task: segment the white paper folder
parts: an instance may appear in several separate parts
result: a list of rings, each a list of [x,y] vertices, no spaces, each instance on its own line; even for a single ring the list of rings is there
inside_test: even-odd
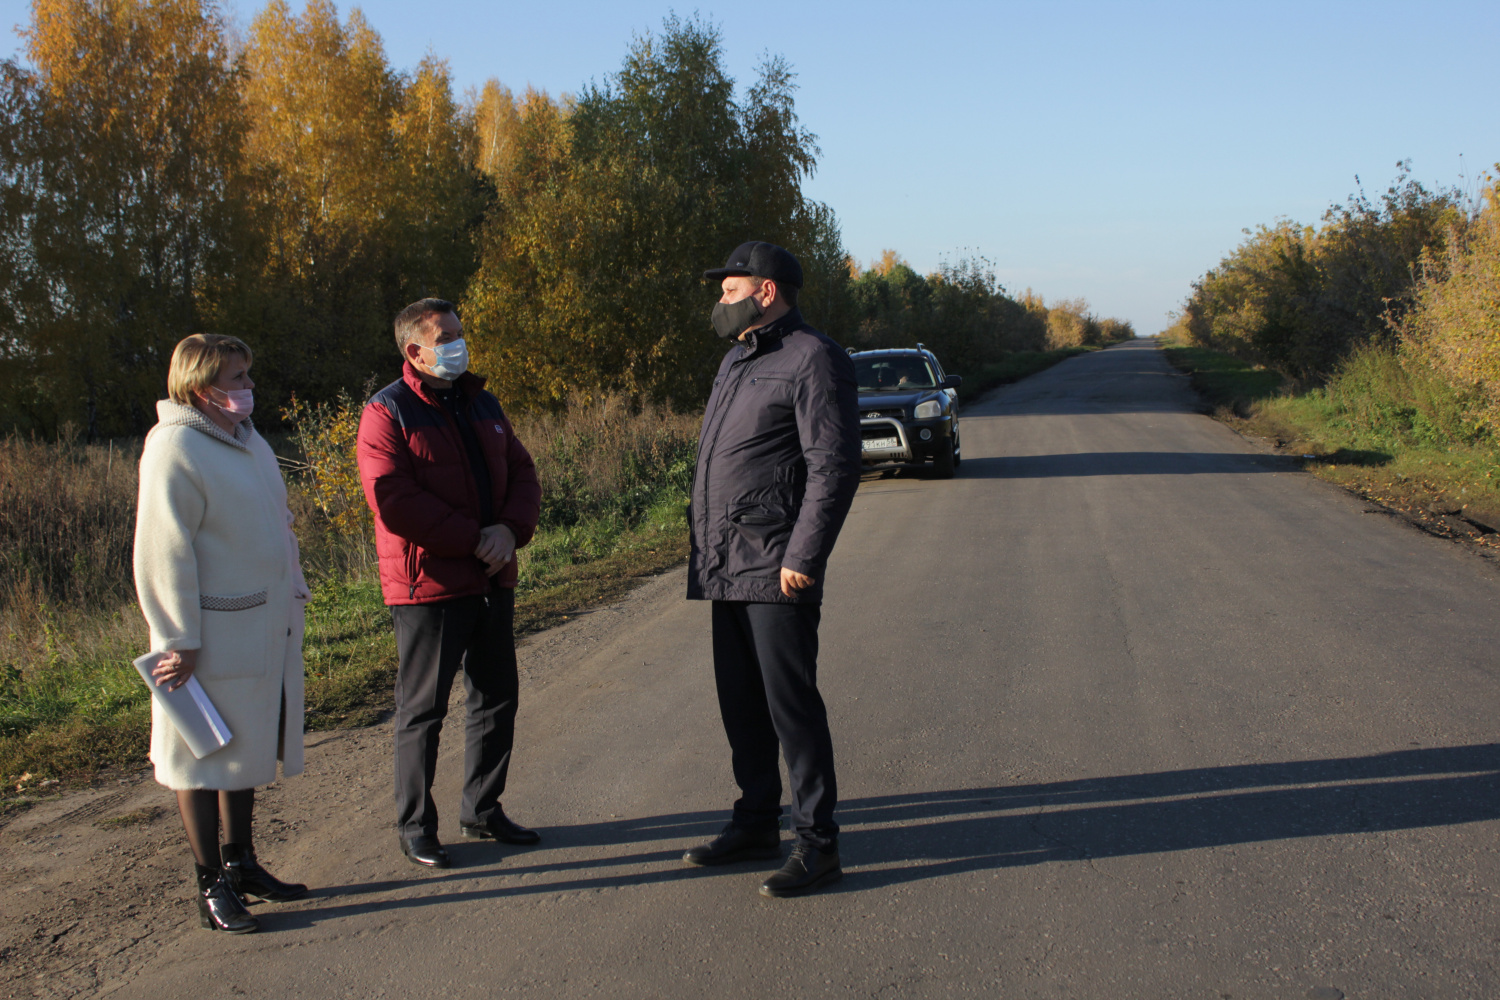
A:
[[[133,664],[148,686],[154,699],[160,706],[196,758],[201,759],[223,748],[232,740],[232,734],[195,676],[172,692],[157,684],[151,672],[167,654],[163,652],[150,652],[134,660]]]

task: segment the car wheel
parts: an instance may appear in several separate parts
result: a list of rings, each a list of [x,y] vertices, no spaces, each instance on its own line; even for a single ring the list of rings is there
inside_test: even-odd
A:
[[[957,460],[953,439],[950,437],[948,447],[933,457],[933,471],[936,478],[945,479],[954,477]]]

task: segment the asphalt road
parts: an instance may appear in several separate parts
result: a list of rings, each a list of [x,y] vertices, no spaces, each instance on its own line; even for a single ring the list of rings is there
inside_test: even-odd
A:
[[[454,870],[429,874],[403,861],[390,828],[389,757],[383,741],[314,737],[307,785],[287,781],[282,792],[296,833],[271,861],[277,873],[318,884],[314,898],[278,908],[258,904],[264,931],[235,939],[186,927],[131,979],[110,985],[115,997],[915,997],[1492,998],[1500,996],[1500,669],[1500,578],[1482,559],[1377,513],[1192,411],[1187,387],[1143,341],[1078,358],[991,396],[963,417],[964,465],[955,481],[875,477],[864,482],[829,572],[821,671],[841,767],[844,883],[814,898],[772,901],[755,894],[765,866],[685,869],[680,852],[717,830],[733,795],[709,670],[707,606],[683,602],[680,571],[527,647],[522,714],[508,810],[546,836],[535,851],[457,843]],[[456,834],[457,730],[438,780],[447,834]]]

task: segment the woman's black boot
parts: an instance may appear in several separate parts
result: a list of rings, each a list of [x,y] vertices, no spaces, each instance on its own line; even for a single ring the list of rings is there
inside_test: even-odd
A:
[[[253,932],[259,928],[258,921],[249,913],[240,897],[231,886],[220,869],[195,864],[198,889],[198,904],[201,926],[207,929],[237,934]]]
[[[286,883],[276,878],[263,868],[257,860],[253,847],[247,844],[223,843],[221,847],[221,855],[225,877],[232,888],[241,895],[249,894],[268,901],[279,902],[295,899],[305,894],[308,888],[305,884]]]

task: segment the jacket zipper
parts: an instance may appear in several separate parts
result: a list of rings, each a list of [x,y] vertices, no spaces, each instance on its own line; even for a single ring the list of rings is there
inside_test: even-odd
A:
[[[707,503],[713,451],[711,446],[703,464],[703,487],[702,494],[704,502],[699,505],[703,509],[698,513],[703,525],[704,543],[708,542],[707,533],[708,523]],[[717,431],[727,417],[728,407],[743,382],[746,369],[741,371],[732,386],[729,396],[722,401],[718,409],[718,420],[713,433],[709,440],[712,444],[717,442]],[[731,364],[731,373],[736,365],[751,360],[749,356]]]

